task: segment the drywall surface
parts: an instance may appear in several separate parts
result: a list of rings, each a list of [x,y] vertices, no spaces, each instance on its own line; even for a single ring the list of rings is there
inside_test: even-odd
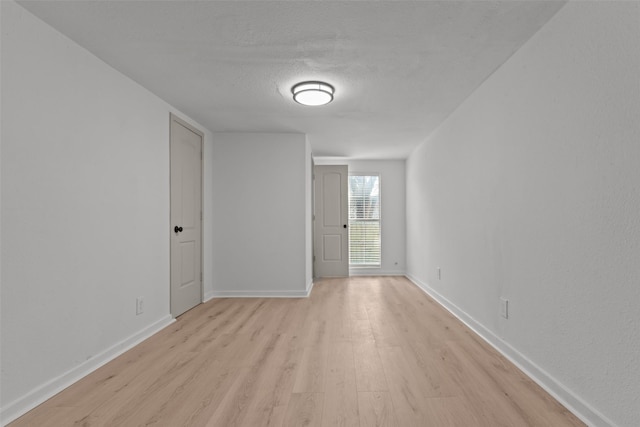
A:
[[[183,106],[191,116],[210,128],[226,132],[271,131],[306,132],[317,154],[340,156],[366,156],[403,158],[493,71],[546,22],[562,5],[563,1],[320,1],[25,1],[25,7],[75,39],[102,58],[175,105]],[[291,100],[291,88],[303,78],[326,78],[336,89],[336,102],[310,114]]]
[[[213,148],[213,193],[214,197],[213,234],[215,245],[213,253],[214,296],[302,296],[306,294],[307,222],[306,218],[307,168],[307,144],[305,134],[235,133],[215,133]]]
[[[405,160],[362,160],[327,158],[320,157],[315,160],[317,165],[328,164],[347,164],[349,173],[372,174],[380,174],[381,214],[381,242],[382,248],[380,268],[350,268],[350,275],[403,275],[405,271],[406,225],[405,204]]]
[[[3,422],[83,374],[127,346],[169,323],[169,112],[180,114],[154,95],[110,67],[11,1],[2,1],[2,209],[1,405]],[[144,297],[144,313],[136,316],[136,297]],[[205,259],[211,256],[211,239],[205,239]],[[205,132],[205,141],[210,144],[211,133],[194,124]],[[211,179],[210,165],[205,166],[205,179]],[[205,199],[205,212],[212,205],[209,197]],[[212,191],[207,181],[205,191]]]
[[[412,153],[407,162],[407,226],[408,276],[440,296],[514,350],[524,362],[551,378],[550,389],[576,403],[594,425],[639,426],[640,422],[640,172],[640,4],[636,2],[574,2],[567,5],[449,117],[436,133]],[[509,299],[509,319],[499,315],[499,297]],[[437,267],[441,267],[442,279],[437,278]]]
[[[214,248],[213,227],[213,212],[215,204],[215,200],[213,192],[213,184],[214,180],[213,165],[214,154],[213,143],[213,135],[210,131],[195,123],[191,122],[196,128],[204,132],[203,157],[203,225],[202,229],[203,237],[203,261],[202,265],[203,275],[203,296],[205,301],[213,297],[213,252]],[[189,122],[189,118],[180,117]]]
[[[311,146],[305,135],[305,240],[306,244],[305,249],[305,286],[309,292],[313,283],[313,158]]]

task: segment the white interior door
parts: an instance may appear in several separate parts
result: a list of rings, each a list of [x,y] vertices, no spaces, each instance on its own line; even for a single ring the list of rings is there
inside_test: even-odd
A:
[[[347,166],[330,166],[320,165],[314,167],[315,197],[314,249],[315,271],[318,277],[342,277],[349,276],[348,231],[347,227],[348,221],[348,170]]]
[[[176,317],[202,302],[201,245],[202,194],[201,189],[202,152],[203,134],[175,116],[171,115],[170,139],[171,173],[170,180],[171,216],[171,276],[170,307],[172,316]]]

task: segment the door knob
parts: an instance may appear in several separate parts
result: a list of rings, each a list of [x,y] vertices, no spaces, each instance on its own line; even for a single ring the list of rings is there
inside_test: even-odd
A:
[[[183,231],[183,227],[175,226],[174,228],[174,232],[177,233],[181,232]]]
[[[344,223],[343,228],[347,228],[347,225],[345,224]]]

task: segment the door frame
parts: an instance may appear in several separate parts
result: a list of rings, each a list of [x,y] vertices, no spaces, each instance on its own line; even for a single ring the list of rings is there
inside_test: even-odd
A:
[[[169,225],[168,230],[170,250],[169,269],[169,310],[172,317],[171,308],[171,269],[172,265],[171,252],[171,240],[172,236],[171,219],[172,219],[171,212],[171,140],[172,136],[171,127],[172,122],[174,121],[200,136],[201,140],[200,145],[200,198],[200,274],[200,303],[204,303],[204,277],[203,273],[204,249],[203,221],[204,215],[204,146],[205,136],[203,132],[196,128],[186,121],[175,114],[170,112],[169,129]]]
[[[311,161],[311,172],[312,176],[311,183],[311,201],[312,209],[311,207],[312,223],[311,229],[312,249],[312,261],[311,259],[312,267],[312,280],[315,280],[317,278],[316,273],[316,244],[315,240],[316,236],[316,212],[315,189],[315,182],[316,178],[315,173],[315,160],[312,154]]]

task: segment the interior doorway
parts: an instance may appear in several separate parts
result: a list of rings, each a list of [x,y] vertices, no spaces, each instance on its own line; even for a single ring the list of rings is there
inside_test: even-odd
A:
[[[170,269],[170,309],[172,317],[176,317],[202,302],[202,151],[204,134],[171,113],[170,120]]]
[[[348,202],[348,167],[344,165],[319,165],[314,167],[314,270],[317,277],[347,277],[349,273],[349,257]]]

